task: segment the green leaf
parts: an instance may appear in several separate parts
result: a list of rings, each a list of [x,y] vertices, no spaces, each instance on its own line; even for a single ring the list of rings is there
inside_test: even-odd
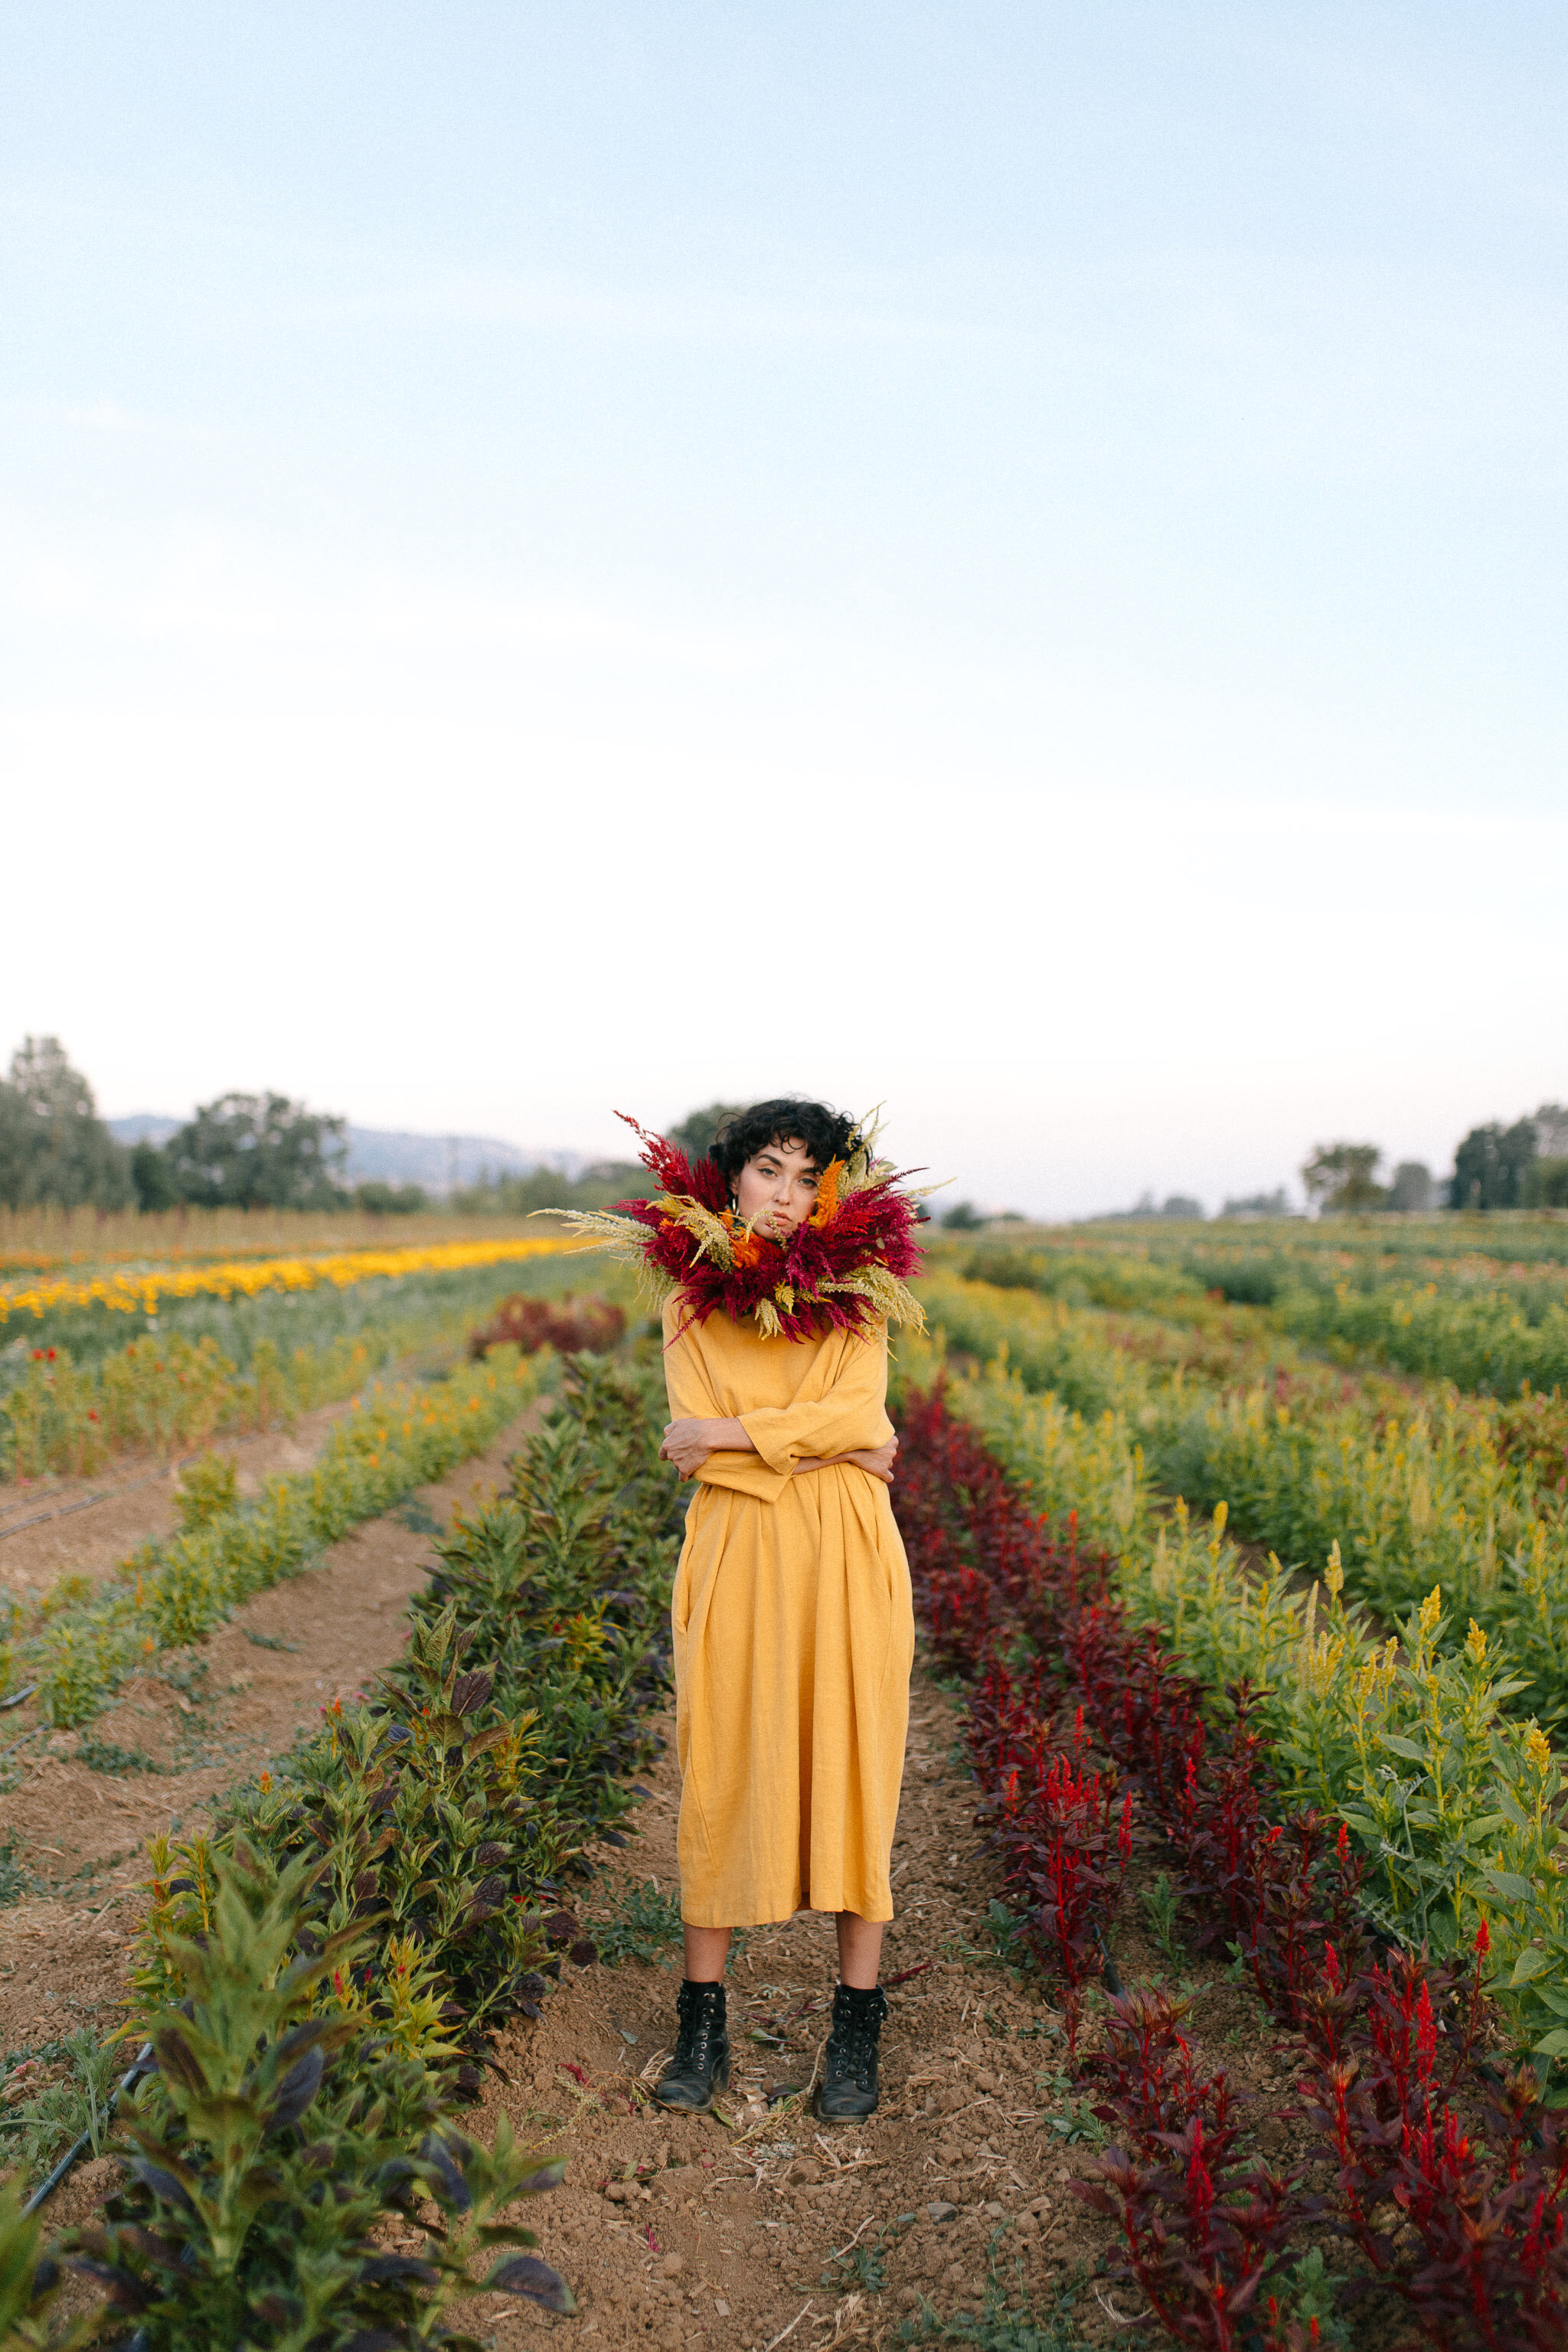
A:
[[[1510,1989],[1523,1985],[1551,1969],[1553,1964],[1553,1955],[1539,1947],[1528,1946],[1518,1956],[1509,1983]]]
[[[1514,1901],[1528,1901],[1533,1894],[1532,1883],[1519,1874],[1488,1866],[1485,1871],[1486,1879],[1495,1891]]]
[[[1568,2029],[1554,2029],[1535,2046],[1532,2055],[1552,2058],[1568,2056]]]
[[[1428,1748],[1399,1735],[1384,1732],[1379,1741],[1378,1745],[1418,1764],[1426,1764],[1428,1758]]]

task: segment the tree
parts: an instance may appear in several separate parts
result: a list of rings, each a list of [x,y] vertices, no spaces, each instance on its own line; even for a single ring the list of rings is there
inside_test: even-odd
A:
[[[1525,1171],[1525,1206],[1542,1208],[1568,1208],[1568,1155],[1537,1158]]]
[[[667,1139],[693,1160],[710,1153],[720,1125],[746,1107],[716,1101],[703,1108],[692,1111],[679,1123],[668,1130]]]
[[[346,1121],[342,1118],[310,1112],[286,1097],[270,1092],[261,1096],[231,1093],[205,1107],[163,1147],[177,1198],[203,1205],[310,1209],[343,1207],[351,1199],[339,1172],[346,1154]]]
[[[943,1213],[938,1222],[945,1230],[972,1231],[981,1229],[986,1222],[980,1214],[972,1202],[965,1200],[955,1203]]]
[[[27,1035],[11,1058],[9,1083],[0,1087],[0,1199],[12,1207],[46,1203],[69,1208],[89,1204],[110,1210],[126,1205],[132,1194],[129,1156],[98,1117],[90,1085],[71,1065],[58,1037]]]
[[[1384,1190],[1374,1181],[1374,1171],[1383,1155],[1378,1146],[1341,1142],[1329,1146],[1318,1146],[1300,1171],[1309,1201],[1318,1205],[1322,1213],[1339,1213],[1381,1207],[1386,1202]]]
[[[1271,1192],[1226,1199],[1220,1213],[1221,1217],[1257,1218],[1284,1218],[1290,1214],[1287,1190],[1282,1185]]]
[[[1525,1204],[1530,1168],[1538,1156],[1537,1130],[1534,1121],[1524,1118],[1507,1129],[1496,1121],[1472,1129],[1456,1149],[1454,1175],[1449,1191],[1453,1208],[1486,1211],[1516,1208]]]
[[[416,1182],[395,1188],[384,1181],[371,1180],[357,1184],[354,1192],[355,1205],[363,1212],[375,1215],[420,1213],[430,1206],[425,1189]]]
[[[138,1209],[143,1213],[162,1212],[176,1205],[180,1198],[167,1152],[146,1139],[133,1146],[131,1154],[132,1175]]]
[[[1405,1161],[1396,1164],[1387,1195],[1387,1206],[1392,1210],[1406,1213],[1426,1213],[1433,1207],[1435,1186],[1431,1171],[1425,1162]]]
[[[541,1167],[521,1177],[508,1178],[456,1192],[450,1197],[450,1206],[462,1213],[500,1213],[520,1217],[542,1209],[568,1208],[591,1211],[604,1209],[623,1199],[651,1197],[658,1188],[656,1181],[637,1163],[606,1161],[591,1164],[572,1179],[553,1168]]]

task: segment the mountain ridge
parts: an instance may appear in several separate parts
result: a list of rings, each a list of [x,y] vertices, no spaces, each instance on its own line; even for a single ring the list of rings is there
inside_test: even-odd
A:
[[[351,1124],[347,1129],[348,1155],[343,1172],[349,1182],[418,1183],[435,1196],[479,1183],[487,1175],[521,1176],[544,1166],[573,1177],[586,1164],[582,1154],[568,1150],[532,1150],[493,1137],[363,1128]],[[163,1114],[139,1112],[105,1121],[111,1135],[127,1147],[146,1141],[161,1145],[185,1122]]]

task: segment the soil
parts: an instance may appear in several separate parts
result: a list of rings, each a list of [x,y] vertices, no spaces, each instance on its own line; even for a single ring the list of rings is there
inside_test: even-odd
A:
[[[64,1573],[83,1573],[96,1580],[109,1575],[140,1542],[171,1534],[178,1523],[174,1490],[180,1469],[206,1448],[174,1460],[121,1454],[95,1479],[47,1476],[8,1484],[0,1493],[0,1590],[36,1603]],[[352,1410],[352,1398],[303,1414],[289,1427],[213,1439],[211,1450],[237,1458],[241,1495],[257,1492],[263,1478],[308,1469],[318,1454],[330,1423]]]
[[[462,2126],[487,2139],[502,2108],[524,2143],[566,2161],[565,2182],[524,2214],[577,2296],[577,2315],[557,2319],[515,2299],[476,2299],[459,2317],[499,2352],[531,2352],[573,2334],[598,2352],[637,2347],[827,2347],[889,2339],[928,2303],[943,2319],[980,2312],[988,2285],[1046,2319],[1076,2281],[1069,2341],[1121,2343],[1143,2309],[1135,2292],[1095,2274],[1112,2233],[1070,2190],[1089,2175],[1101,2134],[1066,2088],[1059,2016],[1041,1981],[1008,1965],[987,1922],[995,1887],[973,1825],[974,1788],[955,1748],[958,1700],[918,1667],[893,1877],[900,1911],[887,1937],[881,2105],[863,2127],[825,2126],[786,2085],[809,2085],[826,2033],[836,1971],[831,1920],[809,1914],[738,1937],[729,1974],[734,2075],[713,2116],[672,2117],[650,2095],[673,2032],[679,1953],[570,1972],[535,2024],[517,2019],[495,2045],[496,2072]],[[258,1598],[210,1640],[134,1681],[89,1731],[89,1761],[78,1735],[57,1735],[0,1803],[0,1829],[37,1890],[0,1915],[0,2042],[13,2056],[79,2025],[115,2029],[151,1833],[198,1828],[213,1796],[314,1727],[321,1706],[359,1688],[401,1646],[405,1600],[424,1582],[430,1523],[499,1482],[527,1416],[482,1456],[335,1548],[322,1567]],[[672,1720],[627,1852],[605,1851],[580,1907],[589,1921],[619,1916],[633,1888],[675,1893],[678,1793]],[[1194,2061],[1259,2090],[1285,2089],[1290,2060],[1247,1992],[1211,1969],[1190,2019]],[[113,2185],[118,2167],[108,2158],[79,2167],[47,2208],[52,2228],[88,2219]],[[1173,1973],[1145,1932],[1136,1874],[1113,1939],[1124,1979]],[[115,1749],[147,1763],[113,1766]]]

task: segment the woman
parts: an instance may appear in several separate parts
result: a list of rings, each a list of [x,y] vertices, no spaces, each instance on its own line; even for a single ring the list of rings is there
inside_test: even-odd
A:
[[[673,1597],[685,1965],[676,2049],[655,2093],[665,2106],[702,2113],[730,2075],[723,1971],[731,1930],[811,1908],[836,1914],[839,1967],[818,2112],[829,2120],[859,2121],[877,2106],[879,2028],[888,2008],[878,1981],[883,1924],[892,1916],[889,1868],[903,1765],[913,1629],[908,1567],[888,1496],[897,1443],[885,1410],[888,1321],[922,1319],[902,1280],[917,1267],[913,1203],[850,1120],[818,1103],[780,1098],[753,1106],[721,1127],[710,1159],[690,1165],[660,1139],[646,1139],[645,1161],[665,1188],[660,1199],[577,1223],[636,1251],[663,1293],[669,1420],[660,1454],[696,1484]]]

